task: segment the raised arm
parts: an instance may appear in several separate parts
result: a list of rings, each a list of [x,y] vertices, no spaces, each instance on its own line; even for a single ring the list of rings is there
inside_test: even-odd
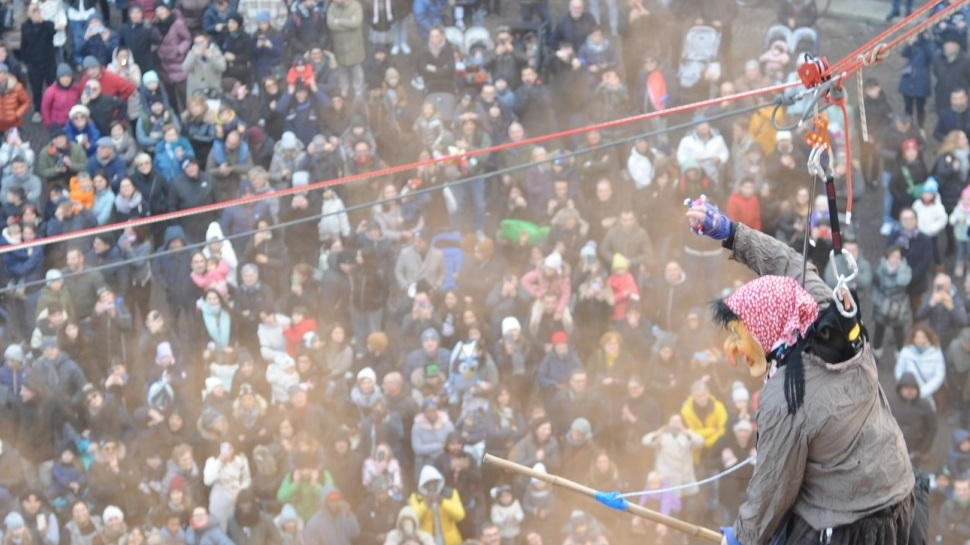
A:
[[[789,246],[770,236],[733,221],[718,210],[716,206],[700,199],[692,202],[687,213],[691,228],[696,234],[705,235],[720,241],[725,248],[732,251],[731,259],[742,263],[760,276],[774,275],[791,277],[801,282],[804,270],[804,287],[820,305],[825,306],[831,301],[831,291],[820,276],[815,265],[810,260],[805,267],[804,258]]]

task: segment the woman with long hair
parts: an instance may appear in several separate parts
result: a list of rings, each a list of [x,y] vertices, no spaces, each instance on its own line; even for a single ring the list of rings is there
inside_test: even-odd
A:
[[[965,132],[961,130],[953,130],[946,135],[937,153],[931,173],[938,183],[940,198],[947,214],[951,213],[959,202],[961,193],[967,183],[968,175],[970,171],[970,143]],[[950,256],[954,252],[956,244],[952,231],[947,230],[947,238],[946,255]]]
[[[897,358],[894,374],[897,383],[906,374],[914,375],[919,388],[920,396],[935,406],[934,399],[935,395],[944,385],[946,370],[943,351],[937,334],[927,326],[920,324],[915,326],[910,334],[906,345],[902,347]]]

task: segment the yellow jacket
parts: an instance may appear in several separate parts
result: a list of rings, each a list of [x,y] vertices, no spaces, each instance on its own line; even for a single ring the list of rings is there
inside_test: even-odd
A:
[[[704,440],[705,448],[711,448],[725,433],[728,416],[725,406],[711,395],[709,402],[713,404],[713,409],[702,419],[696,412],[692,403],[693,397],[691,396],[683,403],[680,413],[687,428],[701,436]]]
[[[443,536],[444,545],[461,545],[463,539],[457,525],[465,516],[465,511],[461,500],[458,491],[450,488],[442,488],[443,494],[438,505],[440,516],[441,529]],[[428,503],[423,495],[416,492],[409,497],[409,505],[414,511],[420,525],[421,530],[433,536],[435,535],[435,526],[432,506]],[[419,480],[419,490],[423,490],[429,481],[438,480],[444,483],[443,476],[432,466],[423,466]],[[451,492],[448,497],[443,496]]]

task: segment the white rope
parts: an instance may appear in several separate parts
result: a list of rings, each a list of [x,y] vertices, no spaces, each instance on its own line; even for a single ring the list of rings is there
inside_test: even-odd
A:
[[[651,495],[656,495],[679,490],[696,486],[704,485],[720,479],[738,470],[747,465],[754,464],[756,457],[751,455],[750,457],[719,473],[701,480],[661,489],[646,490],[626,493],[618,495],[619,498],[641,497]]]

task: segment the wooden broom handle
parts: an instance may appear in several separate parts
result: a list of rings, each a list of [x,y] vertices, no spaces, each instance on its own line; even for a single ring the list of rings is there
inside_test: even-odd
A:
[[[589,497],[596,499],[597,491],[591,488],[556,475],[538,471],[526,466],[486,453],[483,458],[483,463],[543,481],[552,485],[562,487]],[[698,526],[627,501],[625,502],[626,512],[667,526],[694,537],[702,539],[710,543],[720,545],[722,538],[721,534],[704,527]]]

